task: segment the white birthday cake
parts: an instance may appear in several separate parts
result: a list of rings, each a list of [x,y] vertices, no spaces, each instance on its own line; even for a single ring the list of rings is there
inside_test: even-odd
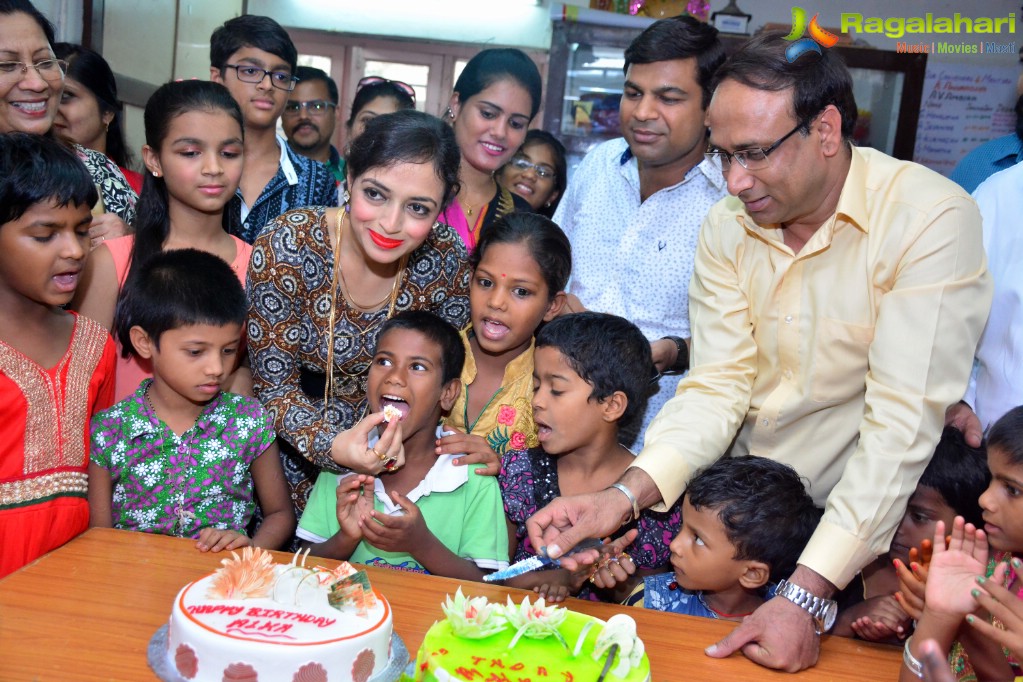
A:
[[[387,667],[392,630],[392,617],[389,603],[370,586],[365,573],[345,563],[332,571],[308,568],[296,558],[289,565],[275,563],[270,553],[246,547],[240,556],[223,560],[224,567],[212,574],[185,586],[175,598],[169,623],[167,656],[181,678],[203,682],[365,682]]]

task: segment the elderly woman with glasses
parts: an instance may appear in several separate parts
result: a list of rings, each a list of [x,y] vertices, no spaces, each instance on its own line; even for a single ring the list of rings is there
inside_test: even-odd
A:
[[[501,186],[527,201],[534,211],[547,217],[552,218],[567,184],[567,164],[565,147],[558,139],[548,132],[537,129],[528,130],[525,141],[513,158],[497,172],[496,177]]]
[[[52,47],[54,40],[54,26],[27,0],[0,0],[0,54],[5,56],[0,62],[0,133],[23,132],[41,135],[52,135],[54,122],[63,92],[66,62],[56,59]],[[103,154],[69,142],[88,170],[99,190],[100,200],[94,210],[95,215],[90,232],[94,246],[106,238],[125,234],[134,218],[137,196],[115,164]]]

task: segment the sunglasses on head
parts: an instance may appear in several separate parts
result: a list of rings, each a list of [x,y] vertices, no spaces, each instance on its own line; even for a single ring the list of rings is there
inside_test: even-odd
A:
[[[392,80],[377,76],[366,76],[359,80],[356,89],[356,94],[364,87],[383,83],[386,84],[391,84],[409,96],[415,105],[416,99],[416,94],[413,87],[402,81]]]

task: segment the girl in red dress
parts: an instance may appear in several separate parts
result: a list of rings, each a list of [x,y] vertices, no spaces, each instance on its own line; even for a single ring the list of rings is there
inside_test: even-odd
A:
[[[62,309],[71,300],[90,246],[91,208],[97,200],[97,190],[87,170],[72,151],[51,138],[23,133],[0,134],[0,549],[0,579],[76,536],[88,527],[87,478],[89,417],[112,402],[114,349],[110,336],[98,323]]]

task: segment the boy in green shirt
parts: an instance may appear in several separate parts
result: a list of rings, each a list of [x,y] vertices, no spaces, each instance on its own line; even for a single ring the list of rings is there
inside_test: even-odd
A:
[[[375,356],[369,371],[367,395],[371,413],[352,429],[354,447],[369,449],[381,459],[381,470],[374,475],[355,473],[339,475],[324,471],[319,474],[296,534],[315,555],[355,562],[435,574],[460,579],[481,580],[484,574],[507,566],[509,555],[501,494],[495,477],[477,475],[472,467],[454,466],[450,461],[461,455],[435,455],[435,440],[443,435],[439,419],[453,404],[460,388],[459,377],[465,353],[456,329],[430,312],[408,311],[389,319],[380,330]],[[385,410],[393,417],[376,437],[386,420]]]

